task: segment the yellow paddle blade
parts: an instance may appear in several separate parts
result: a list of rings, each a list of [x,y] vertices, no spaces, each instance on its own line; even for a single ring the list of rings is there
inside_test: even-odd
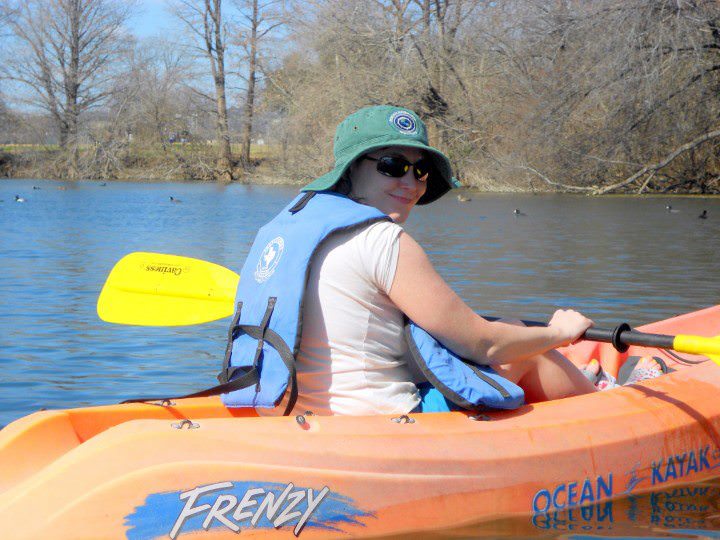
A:
[[[98,299],[97,310],[99,317],[106,322],[122,324],[150,326],[176,326],[197,324],[212,321],[232,315],[239,277],[235,272],[216,264],[192,258],[158,253],[136,252],[124,257],[114,266],[105,283]]]
[[[673,341],[673,349],[676,351],[707,356],[709,358],[720,366],[720,336],[712,337],[706,337],[690,335],[676,335]]]

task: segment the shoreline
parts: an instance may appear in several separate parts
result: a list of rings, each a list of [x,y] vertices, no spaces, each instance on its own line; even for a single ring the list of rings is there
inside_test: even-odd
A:
[[[241,181],[237,180],[230,182],[212,180],[172,178],[173,179],[155,177],[151,178],[143,178],[136,176],[130,176],[126,178],[106,179],[83,179],[75,180],[27,176],[13,177],[0,177],[0,181],[46,181],[61,184],[72,184],[77,182],[88,183],[100,183],[163,184],[215,184],[227,186],[231,185],[301,187],[312,181],[312,178],[296,181],[284,178],[262,174],[255,174]],[[567,192],[558,190],[543,190],[515,187],[503,189],[499,185],[497,189],[487,189],[487,183],[484,188],[473,186],[463,186],[450,192],[454,194],[473,194],[477,195],[490,194],[515,195],[531,195],[542,196],[561,195],[582,198],[622,198],[626,197],[637,198],[681,198],[720,199],[720,193],[658,193],[648,192],[640,194],[632,193],[613,193],[599,194]]]
[[[53,160],[49,154],[34,150],[18,152],[16,148],[0,147],[0,178],[21,180],[44,179],[69,183],[76,181],[146,183],[150,184],[191,183],[207,183],[267,186],[302,186],[312,181],[316,176],[311,176],[322,164],[318,163],[314,169],[298,169],[283,163],[276,154],[257,152],[249,169],[245,169],[236,161],[231,168],[234,180],[218,179],[218,173],[213,167],[214,158],[207,153],[207,148],[190,145],[185,145],[160,152],[132,152],[109,169],[95,166],[85,160],[78,170],[79,179],[62,178],[67,176],[67,164],[60,160]],[[524,175],[515,175],[510,178],[488,175],[488,170],[464,169],[461,177],[462,189],[456,192],[504,194],[571,194],[583,197],[614,196],[698,197],[705,198],[720,197],[720,182],[690,185],[677,183],[663,191],[656,185],[656,191],[644,190],[639,194],[637,185],[618,186],[616,178],[608,178],[591,186],[568,186],[525,179]],[[605,194],[597,192],[615,184],[618,188]],[[52,155],[58,152],[53,148]]]

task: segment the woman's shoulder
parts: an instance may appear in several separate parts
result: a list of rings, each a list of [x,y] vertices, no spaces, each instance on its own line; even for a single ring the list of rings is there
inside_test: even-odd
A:
[[[364,248],[368,251],[373,252],[392,246],[396,242],[403,230],[401,226],[391,221],[380,221],[364,226],[353,232],[349,238],[350,242],[357,248]]]
[[[382,236],[387,235],[396,236],[400,234],[403,230],[402,226],[390,220],[384,220],[372,223],[362,228],[360,234],[368,236]]]
[[[399,248],[399,238],[403,230],[401,226],[391,221],[382,221],[365,226],[356,233],[348,243],[349,252],[348,263],[363,275],[370,282],[384,292],[389,290],[397,263]]]

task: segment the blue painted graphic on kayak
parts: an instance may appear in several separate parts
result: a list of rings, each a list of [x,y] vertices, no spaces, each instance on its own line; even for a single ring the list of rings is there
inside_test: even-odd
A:
[[[197,487],[183,492],[177,491],[151,494],[146,497],[145,502],[125,518],[125,523],[129,528],[127,535],[128,540],[140,540],[168,536],[173,540],[181,534],[224,527],[236,533],[251,529],[274,529],[280,527],[292,527],[293,535],[298,536],[306,526],[340,532],[342,524],[362,525],[360,518],[375,516],[355,507],[352,499],[330,491],[328,487],[317,490],[288,484],[226,481]]]

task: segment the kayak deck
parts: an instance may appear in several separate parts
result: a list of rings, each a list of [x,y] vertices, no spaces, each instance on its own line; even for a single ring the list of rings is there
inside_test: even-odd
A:
[[[720,465],[720,368],[709,362],[689,367],[662,352],[634,347],[622,355],[605,344],[582,343],[564,350],[578,359],[600,358],[608,371],[615,372],[628,355],[660,354],[677,371],[650,381],[612,391],[525,406],[516,411],[492,412],[478,417],[464,412],[409,415],[414,422],[388,416],[350,417],[258,418],[253,411],[224,408],[217,397],[180,400],[173,404],[131,404],[40,412],[14,422],[0,432],[0,533],[16,538],[53,537],[85,538],[108,537],[151,538],[168,535],[185,507],[181,496],[201,486],[224,485],[226,501],[239,500],[251,490],[264,489],[279,498],[289,484],[318,498],[327,486],[328,490],[302,529],[303,536],[371,536],[433,530],[505,517],[557,511],[611,500],[717,475]],[[720,306],[646,326],[644,332],[720,334]],[[184,520],[177,532],[219,537],[236,535],[221,519],[211,519],[206,532],[202,527],[209,510]],[[244,533],[291,535],[301,516],[277,529],[266,514],[253,525],[251,519],[227,521],[240,527]]]

